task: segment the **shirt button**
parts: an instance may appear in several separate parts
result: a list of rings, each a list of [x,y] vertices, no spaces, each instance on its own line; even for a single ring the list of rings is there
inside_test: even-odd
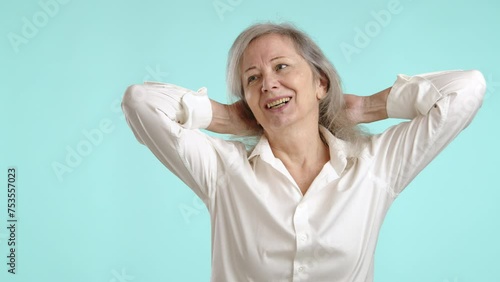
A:
[[[303,234],[300,236],[300,240],[303,242],[305,242],[306,241],[308,237],[307,234]]]
[[[299,272],[303,272],[305,268],[302,266],[301,265],[298,269]]]

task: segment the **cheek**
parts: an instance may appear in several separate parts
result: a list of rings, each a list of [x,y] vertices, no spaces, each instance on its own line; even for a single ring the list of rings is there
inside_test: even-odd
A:
[[[252,95],[248,94],[247,90],[244,94],[244,98],[246,102],[249,106],[250,107],[251,107],[252,99]]]
[[[244,94],[244,96],[248,104],[251,108],[256,104],[258,104],[258,95],[255,94],[251,89],[247,89]]]

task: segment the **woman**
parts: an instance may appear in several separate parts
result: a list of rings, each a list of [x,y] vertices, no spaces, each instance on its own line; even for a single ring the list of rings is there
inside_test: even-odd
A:
[[[450,71],[411,76],[399,75],[394,85],[369,97],[342,94],[339,79],[333,67],[309,36],[289,25],[257,24],[240,33],[230,51],[228,65],[228,81],[230,92],[241,99],[232,105],[222,105],[209,99],[205,87],[196,92],[173,85],[154,82],[130,86],[124,96],[122,106],[130,126],[139,142],[147,146],[163,164],[187,184],[205,203],[210,213],[212,232],[212,281],[373,281],[374,252],[379,231],[386,212],[396,197],[408,184],[471,120],[481,105],[485,89],[484,77],[477,71]],[[363,135],[354,124],[377,121],[388,117],[411,119],[374,136]],[[221,140],[207,135],[196,129],[206,129],[220,133],[258,136],[258,143],[249,150],[241,142]]]

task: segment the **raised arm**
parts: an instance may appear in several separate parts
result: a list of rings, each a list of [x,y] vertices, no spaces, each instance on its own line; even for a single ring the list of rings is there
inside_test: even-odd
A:
[[[155,82],[148,82],[128,87],[123,97],[122,106],[126,119],[136,138],[140,143],[146,145],[157,158],[172,172],[191,188],[206,203],[212,198],[220,185],[219,181],[224,173],[224,167],[230,167],[232,163],[240,158],[247,159],[247,153],[244,146],[207,135],[198,129],[207,129],[222,133],[244,132],[245,127],[232,108],[237,106],[223,105],[209,99],[205,87],[195,91],[171,84]]]
[[[205,201],[214,193],[216,186],[218,159],[216,147],[214,140],[197,129],[206,128],[211,121],[212,113],[209,100],[204,89],[193,91],[170,84],[148,82],[143,84],[138,84],[128,87],[123,97],[122,106],[127,122],[138,141],[148,147],[161,163],[188,185],[199,197]]]
[[[367,98],[347,97],[346,104],[351,106],[350,110],[361,122],[367,122],[382,119],[386,117],[411,120],[391,127],[382,133],[373,136],[371,146],[367,152],[369,158],[373,158],[376,169],[376,179],[386,182],[388,188],[394,196],[401,192],[416,175],[464,129],[468,126],[481,106],[486,87],[484,77],[478,70],[468,71],[449,71],[430,73],[412,76],[399,75],[393,86]]]

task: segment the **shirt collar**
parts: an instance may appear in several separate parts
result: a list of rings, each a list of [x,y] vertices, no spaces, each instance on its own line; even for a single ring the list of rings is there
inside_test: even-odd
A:
[[[320,124],[320,132],[329,146],[330,160],[330,164],[335,170],[338,175],[341,175],[345,169],[347,164],[347,158],[346,153],[348,148],[348,144],[344,141],[336,137],[327,129]],[[274,163],[275,157],[271,149],[268,140],[263,133],[259,141],[249,155],[248,158],[249,161],[255,157],[260,156],[261,159],[269,163]]]

